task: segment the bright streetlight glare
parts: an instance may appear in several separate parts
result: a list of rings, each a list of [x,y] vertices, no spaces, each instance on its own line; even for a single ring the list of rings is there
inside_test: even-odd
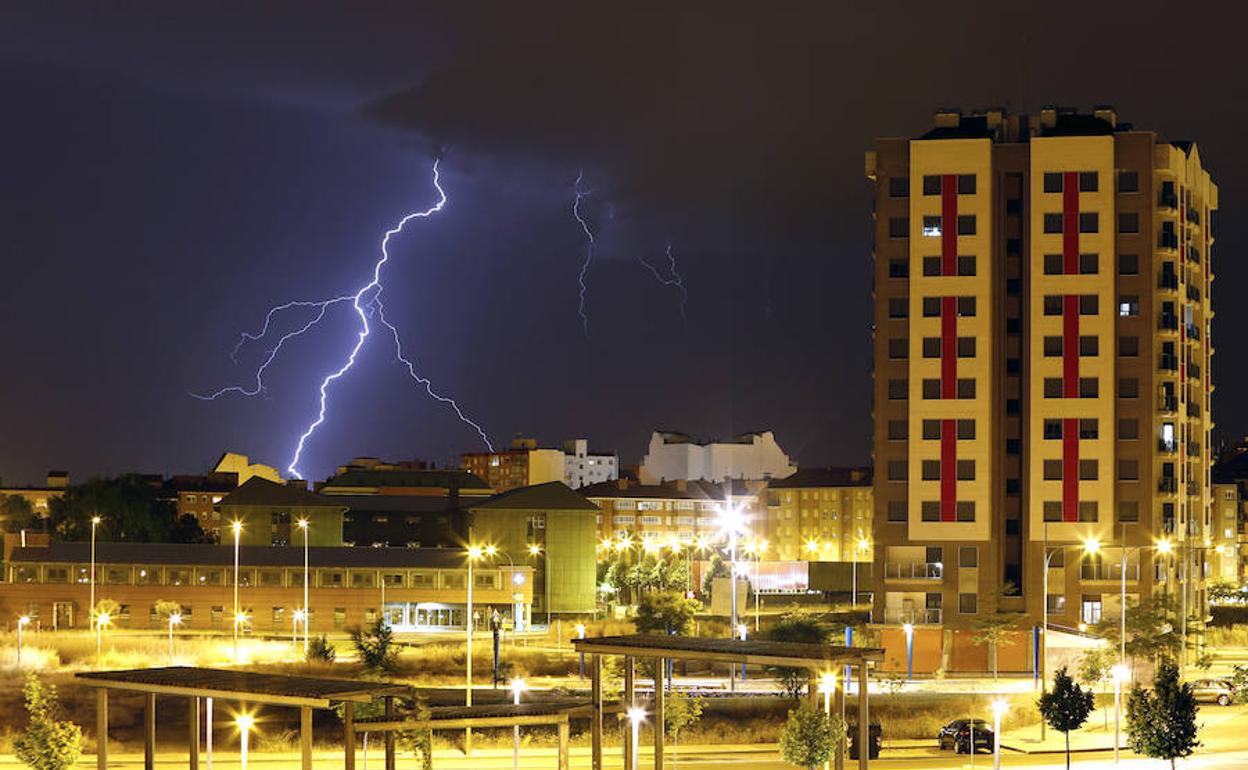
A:
[[[516,678],[511,680],[508,686],[508,689],[515,693],[523,692],[527,690],[527,684],[523,678]]]
[[[1006,700],[998,698],[992,702],[992,708],[994,715],[999,717],[1009,710],[1009,704]]]
[[[169,623],[172,625],[180,625],[182,622],[182,617],[181,613],[176,612],[169,615]]]
[[[629,720],[635,725],[645,720],[646,712],[644,708],[636,707],[630,707],[626,712]]]
[[[806,551],[812,554],[818,552],[818,545],[817,541],[813,540],[808,540],[805,544]]]
[[[470,560],[478,560],[483,557],[484,551],[480,546],[470,546],[467,550],[467,555]]]
[[[541,546],[536,543],[528,545],[528,550],[529,554],[533,556],[537,556],[541,554],[542,550]]]
[[[241,732],[246,732],[254,730],[255,722],[255,718],[251,714],[241,713],[235,717],[234,722],[236,728]]]
[[[107,612],[101,612],[97,614],[97,626],[108,626],[111,622],[111,615]]]
[[[25,615],[18,618],[18,624],[22,626],[27,625],[31,622],[30,617]]]
[[[309,520],[305,518],[301,518],[296,521],[297,526],[301,529],[307,529],[309,525]]]
[[[1083,549],[1086,553],[1095,555],[1101,551],[1101,543],[1096,537],[1090,537],[1083,541]]]
[[[1129,672],[1126,666],[1121,664],[1118,664],[1111,667],[1110,671],[1111,677],[1114,681],[1119,682],[1126,681],[1129,677]]]
[[[91,519],[91,525],[99,525],[102,521],[101,516],[93,516]]]
[[[837,679],[835,672],[828,671],[821,674],[818,687],[818,691],[823,694],[834,693]]]
[[[1156,544],[1156,550],[1162,554],[1170,554],[1173,550],[1173,543],[1168,539],[1161,539]]]
[[[912,623],[907,622],[902,625],[903,631],[908,638],[913,636],[914,631],[914,627]]]

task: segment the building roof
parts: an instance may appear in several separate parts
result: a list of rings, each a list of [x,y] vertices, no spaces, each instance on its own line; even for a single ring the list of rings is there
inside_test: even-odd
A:
[[[610,499],[654,499],[724,501],[724,493],[721,485],[711,482],[700,481],[678,482],[665,482],[661,484],[642,484],[626,480],[600,482],[582,487],[578,491],[587,498]]]
[[[773,489],[853,487],[868,487],[872,485],[872,469],[868,467],[845,468],[840,467],[803,468],[786,478],[772,481],[768,484],[768,488]]]
[[[388,548],[314,547],[308,548],[309,564],[315,567],[372,568],[415,568],[456,569],[464,566],[464,551],[457,548]],[[95,562],[102,564],[233,566],[233,547],[229,545],[194,544],[98,543]],[[53,542],[44,547],[14,548],[10,560],[16,563],[59,563],[86,564],[90,562],[90,543]],[[303,567],[304,549],[300,546],[244,546],[240,546],[240,564],[247,567]]]
[[[413,470],[405,469],[391,470],[351,469],[328,478],[320,487],[360,487],[369,488],[384,487],[453,488],[464,490],[472,489],[489,490],[488,484],[479,477],[466,471],[450,469],[426,470]]]
[[[442,513],[464,510],[463,499],[457,500],[447,495],[364,495],[336,494],[331,496],[335,502],[341,502],[348,512],[371,513]]]
[[[590,511],[599,512],[599,507],[587,499],[582,492],[573,490],[559,480],[545,483],[517,488],[491,497],[483,501],[469,504],[470,510],[529,510],[544,511],[559,510]]]
[[[275,483],[258,476],[254,476],[222,499],[219,504],[223,507],[236,506],[276,506],[340,508],[344,506],[331,498],[288,485]]]
[[[350,701],[368,703],[380,696],[406,696],[411,694],[411,688],[405,685],[373,681],[359,681],[180,666],[128,670],[79,672],[75,675],[88,685],[128,691],[188,696],[216,697],[236,701],[285,705],[301,705],[328,708],[332,702]]]
[[[707,446],[719,444],[753,444],[755,439],[764,435],[769,431],[747,431],[733,436],[727,439],[696,439],[689,434],[679,431],[656,430],[655,433],[662,437],[665,444],[688,444],[698,446]]]

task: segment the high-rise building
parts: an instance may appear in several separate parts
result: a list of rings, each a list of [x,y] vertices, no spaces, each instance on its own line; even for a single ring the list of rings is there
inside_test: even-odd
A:
[[[965,629],[987,613],[1020,612],[1039,625],[1047,603],[1050,626],[1077,627],[1119,614],[1125,562],[1127,603],[1164,591],[1174,597],[1178,618],[1204,617],[1203,552],[1210,505],[1210,219],[1219,197],[1194,143],[1164,141],[1157,133],[1121,123],[1110,107],[1087,114],[1049,107],[1034,115],[940,111],[931,130],[916,139],[881,139],[867,155],[866,173],[875,184],[874,358],[876,622]]]

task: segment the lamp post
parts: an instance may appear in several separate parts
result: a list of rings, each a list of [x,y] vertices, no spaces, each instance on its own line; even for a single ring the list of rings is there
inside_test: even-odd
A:
[[[92,623],[96,613],[95,594],[96,552],[96,534],[97,528],[102,520],[100,516],[96,515],[91,518],[90,572],[89,577],[89,617]]]
[[[242,524],[241,520],[234,520],[231,525],[234,536],[234,570],[233,593],[233,656],[234,662],[238,663],[238,643],[240,610],[239,605],[240,551]]]
[[[1116,767],[1119,763],[1120,741],[1121,706],[1121,690],[1123,681],[1127,678],[1128,674],[1126,666],[1122,663],[1111,667],[1111,676],[1114,682],[1115,694],[1115,724],[1114,747],[1114,761]]]
[[[516,678],[512,680],[509,687],[512,691],[513,695],[513,704],[519,707],[521,694],[526,688],[525,680]],[[520,743],[519,724],[513,725],[513,770],[519,770],[519,753]]]
[[[582,623],[577,623],[575,629],[578,639],[584,640],[587,627]],[[580,679],[583,681],[585,677],[585,653],[581,652],[579,656],[580,668]]]
[[[169,615],[168,622],[168,641],[170,662],[172,663],[174,659],[174,627],[181,624],[182,620],[182,616],[180,612],[174,612]]]
[[[473,570],[474,562],[482,558],[484,550],[479,546],[469,546],[466,552],[467,574],[466,613],[465,619],[466,633],[466,664],[465,687],[465,706],[472,706],[472,673],[473,661],[472,657],[473,627],[473,593],[474,575]],[[471,728],[465,728],[465,754],[471,754]]]
[[[906,639],[907,659],[907,681],[913,680],[913,651],[914,625],[910,622],[903,623],[903,630]]]
[[[836,686],[836,675],[834,671],[829,671],[821,673],[818,686],[818,692],[823,695],[823,702],[825,717],[830,720],[831,714],[831,698]],[[825,770],[830,769],[830,760],[824,763]],[[838,734],[837,741],[837,750],[839,751],[841,738]]]
[[[852,550],[852,606],[856,607],[857,603],[857,571],[858,557],[859,553],[864,552],[869,548],[869,541],[865,538],[860,536],[856,541]]]
[[[249,746],[249,737],[250,733],[254,727],[255,722],[254,717],[249,714],[244,713],[236,716],[235,721],[235,725],[239,731],[240,747],[240,766],[241,770],[246,770],[248,762]]]
[[[551,622],[550,590],[549,561],[545,550],[540,543],[532,543],[527,546],[528,554],[534,559],[534,570],[536,574],[536,561],[539,556],[543,558],[543,603],[547,629],[549,634]]]
[[[300,623],[306,622],[306,612],[302,609],[296,609],[292,614],[292,646],[298,645],[298,631]]]
[[[96,615],[97,653],[97,668],[102,666],[102,630],[111,624],[111,615],[107,612],[102,612]]]
[[[744,623],[739,623],[736,628],[739,639],[743,642],[747,641],[748,633],[748,624]],[[741,678],[744,682],[747,678],[747,667],[744,661],[741,665]]]
[[[728,537],[730,561],[730,568],[731,602],[729,632],[730,636],[738,629],[738,603],[737,590],[738,576],[737,572],[738,538],[744,531],[743,505],[729,503],[724,506],[720,506],[719,517],[720,532]],[[730,688],[735,690],[735,677],[730,677]]]
[[[644,721],[646,713],[644,709],[639,707],[633,706],[628,709],[626,713],[631,725],[631,766],[626,770],[638,770],[639,736],[640,723]]]
[[[309,519],[300,517],[296,522],[303,535],[304,555],[303,588],[303,597],[302,618],[304,630],[303,641],[305,659],[307,657],[309,645],[310,610],[309,601]]]
[[[22,662],[23,640],[23,633],[24,627],[30,623],[30,616],[23,615],[18,618],[17,625],[17,665],[20,669]]]
[[[1001,720],[1004,713],[1008,710],[1009,706],[1008,702],[1003,699],[993,700],[992,707],[994,719],[993,762],[994,770],[1000,770],[1001,725]],[[972,745],[971,749],[972,757],[974,754],[974,746]]]

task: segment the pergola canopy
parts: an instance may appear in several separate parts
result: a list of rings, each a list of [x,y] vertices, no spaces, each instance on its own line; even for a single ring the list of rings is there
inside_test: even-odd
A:
[[[695,637],[652,634],[626,635],[573,639],[574,648],[581,653],[629,656],[640,658],[663,658],[673,660],[695,660],[765,666],[786,666],[811,669],[842,665],[858,665],[883,659],[884,652],[881,648],[851,647],[816,644]]]
[[[174,666],[157,668],[95,672],[80,672],[75,675],[89,686],[141,693],[190,697],[208,697],[252,703],[328,709],[336,702],[354,702],[367,703],[384,696],[408,696],[413,692],[409,686],[387,683],[258,673],[254,672],[193,667]]]

